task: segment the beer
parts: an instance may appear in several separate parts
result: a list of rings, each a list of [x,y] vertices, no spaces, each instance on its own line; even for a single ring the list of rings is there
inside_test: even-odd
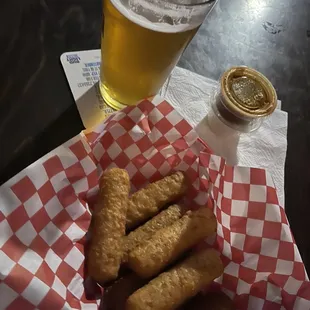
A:
[[[101,49],[102,57],[100,90],[106,102],[115,109],[119,109],[127,105],[132,105],[137,103],[137,101],[149,96],[155,95],[159,90],[179,59],[183,51],[196,32],[202,20],[198,22],[189,24],[179,24],[173,25],[171,21],[163,22],[152,22],[148,19],[136,13],[131,10],[118,0],[104,0],[104,32],[101,39]]]

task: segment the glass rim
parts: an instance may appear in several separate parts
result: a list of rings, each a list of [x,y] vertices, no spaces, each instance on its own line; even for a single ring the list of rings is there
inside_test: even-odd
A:
[[[183,4],[185,3],[181,3],[182,1],[183,0],[178,1],[176,0],[172,0],[168,2],[168,3],[172,3],[170,4],[186,7],[190,7],[204,5],[214,3],[218,1],[216,0],[206,0],[196,3],[188,4],[190,3]],[[163,0],[159,0],[159,2],[165,2],[167,4],[167,1]]]

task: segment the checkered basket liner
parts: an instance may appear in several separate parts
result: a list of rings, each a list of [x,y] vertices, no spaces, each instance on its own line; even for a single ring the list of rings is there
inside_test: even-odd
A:
[[[206,204],[213,209],[218,221],[217,236],[213,246],[219,250],[225,267],[224,274],[213,284],[233,299],[237,309],[310,309],[310,285],[298,250],[292,235],[284,210],[279,204],[275,187],[269,174],[263,169],[227,166],[223,158],[212,154],[205,143],[201,141],[190,125],[165,101],[158,97],[149,100],[145,100],[136,106],[127,108],[111,116],[88,135],[80,134],[31,165],[0,187],[0,309],[98,309],[101,291],[98,287],[93,287],[92,294],[88,295],[84,258],[87,231],[91,217],[90,209],[98,190],[98,177],[102,171],[115,166],[126,169],[130,175],[133,191],[174,171],[183,170],[192,183],[184,202],[192,207]]]

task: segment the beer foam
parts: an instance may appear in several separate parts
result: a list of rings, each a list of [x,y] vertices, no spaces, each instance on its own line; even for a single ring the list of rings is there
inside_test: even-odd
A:
[[[168,6],[168,14],[165,8],[161,8],[147,1],[127,0],[127,6],[119,0],[110,0],[114,7],[123,15],[132,22],[150,30],[159,32],[170,33],[175,33],[182,32],[193,29],[197,27],[201,24],[202,20],[198,22],[194,20],[189,23],[181,23],[182,20],[190,20],[191,16],[193,12],[193,8],[189,9],[189,7],[187,7],[182,10],[177,10],[171,5],[170,9]],[[147,17],[142,15],[139,11],[139,6],[142,7],[144,15],[151,15],[156,18],[160,22],[154,22],[150,21]],[[169,14],[169,21],[172,23],[163,22],[167,17]]]

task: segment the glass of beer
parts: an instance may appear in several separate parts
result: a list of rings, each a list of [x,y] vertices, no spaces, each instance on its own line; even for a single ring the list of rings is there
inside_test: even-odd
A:
[[[117,110],[129,105],[134,105],[140,100],[157,94],[179,59],[183,51],[195,34],[206,16],[214,5],[216,0],[103,0],[104,16],[104,26],[101,41],[101,54],[100,91],[103,98],[108,105]]]

